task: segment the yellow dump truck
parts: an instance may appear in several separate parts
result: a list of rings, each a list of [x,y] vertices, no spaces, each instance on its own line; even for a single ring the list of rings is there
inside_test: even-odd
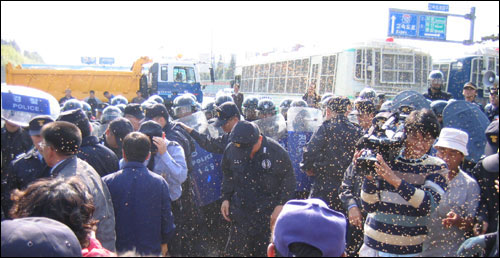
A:
[[[89,91],[94,89],[96,97],[100,98],[103,102],[109,101],[104,98],[103,94],[106,90],[115,95],[122,95],[129,100],[135,97],[138,90],[143,90],[148,93],[146,78],[146,74],[143,77],[142,66],[153,61],[147,57],[142,57],[135,61],[130,71],[94,70],[81,69],[77,70],[73,69],[28,69],[24,68],[20,65],[13,67],[11,63],[6,64],[6,83],[10,85],[18,85],[36,88],[52,94],[57,99],[63,98],[66,89],[71,89],[73,97],[82,100],[89,96]],[[143,81],[141,82],[141,76]]]

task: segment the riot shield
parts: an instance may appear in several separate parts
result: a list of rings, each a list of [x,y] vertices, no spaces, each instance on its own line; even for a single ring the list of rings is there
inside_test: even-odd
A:
[[[307,176],[300,168],[300,163],[302,160],[302,156],[304,148],[314,132],[320,127],[323,121],[321,110],[307,107],[291,107],[288,111],[287,118],[288,116],[288,124],[287,128],[288,132],[288,148],[289,154],[294,170],[296,178],[296,192],[306,192],[310,191],[313,182],[312,178]]]
[[[461,100],[457,100],[449,103],[443,110],[443,126],[459,129],[465,131],[469,136],[467,148],[469,155],[465,158],[476,163],[477,163],[482,155],[483,155],[486,142],[485,130],[489,124],[489,120],[485,114],[479,109],[477,105]]]
[[[192,155],[192,164],[193,170],[191,177],[195,194],[195,199],[198,206],[204,206],[220,199],[221,195],[222,172],[221,165],[222,155],[211,153],[202,148],[195,142],[196,148]],[[201,111],[176,120],[173,122],[181,122],[195,129],[202,134],[209,134],[214,138],[218,136],[218,132],[213,126],[208,124],[204,113]]]
[[[2,83],[1,90],[1,102],[2,106],[1,111],[1,118],[23,127],[28,126],[32,118],[39,115],[47,115],[56,120],[60,113],[60,107],[58,101],[51,95],[43,91],[37,89],[21,86],[6,85]]]
[[[257,124],[262,134],[267,137],[271,138],[279,142],[280,141],[284,138],[286,137],[286,133],[287,131],[286,126],[286,122],[284,118],[281,114],[276,114],[274,116],[256,120],[257,121],[252,121],[256,124]]]
[[[407,105],[412,106],[417,110],[424,109],[422,108],[431,109],[430,104],[425,97],[421,94],[415,91],[403,91],[396,96],[393,101],[391,111],[393,112],[398,110],[400,106]]]

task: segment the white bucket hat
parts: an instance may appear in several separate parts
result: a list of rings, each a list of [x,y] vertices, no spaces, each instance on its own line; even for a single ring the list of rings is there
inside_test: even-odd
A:
[[[456,150],[462,153],[466,156],[468,155],[467,147],[468,139],[469,138],[467,133],[461,130],[453,128],[443,128],[440,133],[438,140],[438,141],[435,145],[435,147],[443,147]]]

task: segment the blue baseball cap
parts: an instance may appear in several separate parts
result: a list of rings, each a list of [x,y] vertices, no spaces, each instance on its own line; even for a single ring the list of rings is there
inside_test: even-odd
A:
[[[216,121],[214,125],[215,127],[219,127],[226,124],[231,118],[235,117],[239,117],[240,115],[239,111],[236,105],[232,102],[226,102],[221,105],[215,109],[216,111]]]
[[[305,200],[291,200],[286,203],[277,219],[273,234],[273,242],[278,252],[285,257],[289,257],[294,255],[289,251],[289,245],[293,243],[304,243],[317,248],[322,252],[323,257],[340,257],[344,252],[345,247],[346,225],[346,219],[344,215],[329,208],[325,202],[319,199],[313,198]]]
[[[1,222],[1,248],[2,256],[13,257],[82,257],[81,246],[74,232],[66,225],[58,221],[43,217],[28,217],[12,220],[6,220]]]

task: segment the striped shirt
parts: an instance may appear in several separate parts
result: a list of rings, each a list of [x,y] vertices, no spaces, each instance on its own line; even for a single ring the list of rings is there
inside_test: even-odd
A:
[[[365,237],[363,242],[370,248],[387,253],[404,255],[409,254],[416,254],[422,252],[423,243],[428,231],[427,227],[431,213],[438,205],[447,183],[446,174],[448,170],[445,162],[439,158],[426,155],[419,159],[413,160],[405,159],[400,155],[396,160],[388,162],[389,166],[402,181],[397,189],[382,179],[364,180],[361,196],[361,202],[365,210],[369,213],[364,226]]]

